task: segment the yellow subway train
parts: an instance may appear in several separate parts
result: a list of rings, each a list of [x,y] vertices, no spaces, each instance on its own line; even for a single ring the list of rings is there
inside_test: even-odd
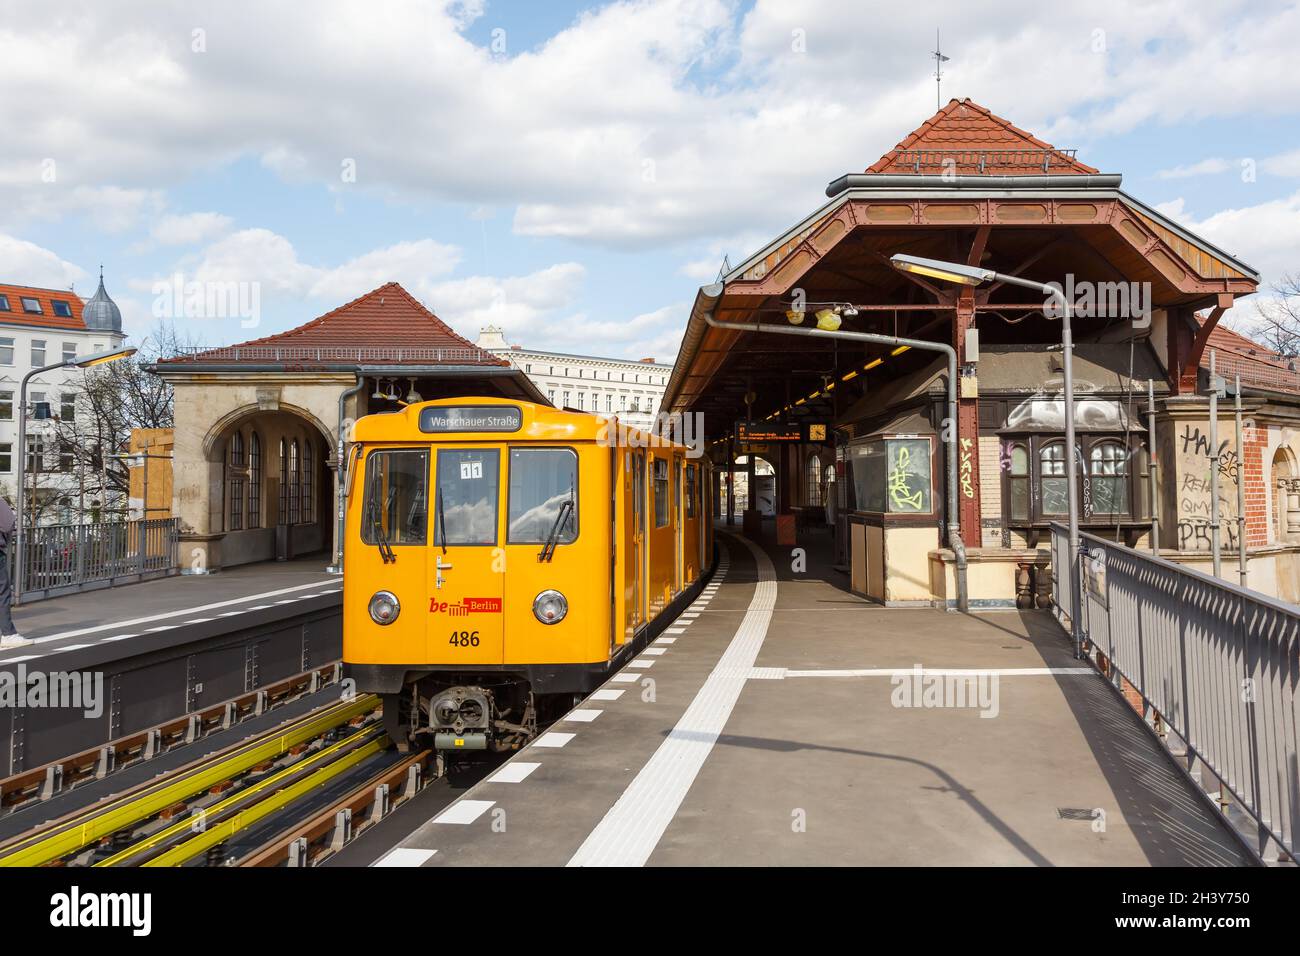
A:
[[[440,752],[516,749],[635,655],[698,590],[713,559],[710,465],[683,446],[590,414],[500,398],[476,397],[430,401],[355,422],[348,465],[344,561],[344,664],[358,691],[382,694],[387,730],[400,748],[433,746]]]

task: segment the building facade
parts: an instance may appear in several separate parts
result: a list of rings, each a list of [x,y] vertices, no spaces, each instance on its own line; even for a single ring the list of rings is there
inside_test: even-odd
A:
[[[0,492],[12,501],[17,489],[18,467],[18,405],[22,379],[34,369],[119,347],[125,341],[120,310],[107,294],[102,275],[93,298],[84,301],[75,292],[5,284],[0,285]],[[118,502],[88,500],[68,454],[61,453],[55,433],[58,423],[75,423],[80,410],[78,400],[85,372],[76,368],[58,368],[33,377],[28,384],[28,424],[25,490],[29,518],[40,524],[65,523],[88,519],[89,514],[117,506]]]
[[[615,415],[623,422],[636,428],[649,428],[661,408],[663,395],[672,366],[656,362],[651,358],[636,360],[597,357],[528,349],[509,344],[500,329],[490,326],[481,330],[476,346],[508,362],[527,376],[552,405],[605,415]]]

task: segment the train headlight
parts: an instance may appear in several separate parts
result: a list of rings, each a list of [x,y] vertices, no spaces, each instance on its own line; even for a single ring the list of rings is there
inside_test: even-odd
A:
[[[369,614],[374,622],[380,625],[387,625],[392,623],[398,616],[400,612],[400,604],[396,596],[388,591],[381,590],[375,593],[370,600],[368,607]]]
[[[568,603],[566,598],[559,592],[555,590],[545,590],[537,595],[533,603],[533,613],[540,622],[548,625],[557,623],[564,619],[568,610]]]

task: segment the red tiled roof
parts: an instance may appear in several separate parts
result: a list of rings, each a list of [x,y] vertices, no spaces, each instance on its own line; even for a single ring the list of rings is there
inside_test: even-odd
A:
[[[944,159],[952,160],[954,171],[959,173],[996,175],[1048,173],[1055,174],[1094,174],[1099,171],[1076,160],[1072,151],[1059,150],[968,99],[954,99],[867,169],[867,173],[901,173],[932,172],[942,168]]]
[[[240,362],[256,363],[281,362],[302,365],[350,363],[373,364],[428,364],[510,366],[507,362],[473,345],[454,331],[397,283],[392,281],[297,328],[236,345],[217,348],[162,361],[167,363]]]
[[[8,301],[8,312],[2,308],[4,303],[0,302],[0,323],[59,329],[86,330],[82,315],[84,302],[75,292],[14,285],[0,284],[0,295]],[[24,312],[21,298],[34,298],[40,303],[41,315]],[[71,318],[54,314],[53,299],[67,303],[72,313]]]
[[[1210,332],[1200,366],[1208,371],[1210,349],[1216,352],[1216,374],[1231,381],[1234,376],[1240,375],[1243,385],[1281,391],[1300,393],[1300,360],[1288,358],[1247,337],[1218,323]],[[1196,319],[1203,326],[1207,316],[1197,314]]]

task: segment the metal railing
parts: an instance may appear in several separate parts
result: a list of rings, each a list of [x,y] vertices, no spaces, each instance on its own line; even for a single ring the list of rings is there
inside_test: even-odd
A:
[[[215,348],[193,347],[181,349],[179,359],[192,360],[264,362],[303,362],[366,363],[499,364],[501,360],[487,351],[476,347],[396,347],[382,346],[370,347],[348,346],[305,347],[264,346],[232,346]]]
[[[28,601],[178,573],[179,568],[178,553],[179,520],[175,518],[157,518],[145,520],[111,521],[93,524],[62,524],[25,528],[22,534],[23,562],[23,580],[18,582],[18,599]]]
[[[1300,683],[1300,607],[1089,534],[1081,535],[1081,622],[1086,646],[1095,647],[1107,660],[1106,672],[1118,686],[1121,677],[1141,695],[1148,720],[1194,778],[1205,769],[1216,779],[1219,803],[1232,819],[1232,804],[1249,816],[1248,841],[1264,860],[1295,859],[1295,834],[1300,825],[1300,762],[1297,745],[1297,688]],[[1060,612],[1069,614],[1064,561],[1069,561],[1067,529],[1055,523],[1052,527],[1053,597]],[[1168,741],[1169,732],[1181,740],[1181,747]],[[1214,782],[1200,782],[1212,791]]]
[[[1073,163],[1077,151],[1073,149],[1034,148],[981,149],[959,148],[900,149],[895,162],[904,165],[910,165],[918,173],[924,168],[956,166],[976,166],[978,173],[984,173],[988,167],[1021,169],[1047,172],[1052,166],[1065,167]]]

